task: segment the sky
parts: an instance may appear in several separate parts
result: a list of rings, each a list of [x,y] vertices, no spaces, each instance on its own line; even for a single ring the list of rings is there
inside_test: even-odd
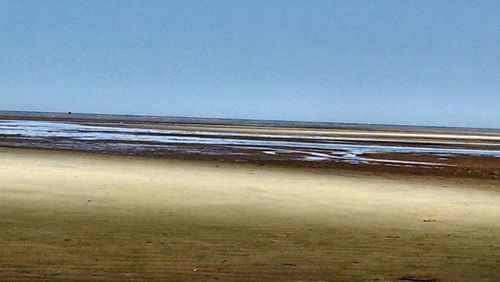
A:
[[[48,111],[230,118],[451,126],[500,128],[500,1],[340,1],[290,0],[166,1],[90,0],[86,1],[0,0],[0,110]]]

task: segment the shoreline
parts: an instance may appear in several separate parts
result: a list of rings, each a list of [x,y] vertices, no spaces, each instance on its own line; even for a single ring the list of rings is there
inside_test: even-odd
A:
[[[347,125],[327,127],[301,127],[294,123],[252,123],[236,120],[218,123],[214,120],[207,121],[187,118],[152,118],[126,117],[122,120],[114,119],[105,119],[105,115],[94,116],[58,114],[56,120],[49,115],[26,115],[7,118],[0,113],[0,147],[51,149],[160,158],[217,161],[227,163],[251,163],[259,165],[270,165],[335,170],[359,170],[377,173],[393,173],[411,175],[429,175],[487,179],[500,179],[500,131],[472,129],[415,128],[392,126],[353,126]]]
[[[362,165],[351,165],[342,163],[328,164],[304,162],[297,162],[255,159],[248,159],[244,161],[236,161],[229,156],[211,156],[180,154],[128,153],[108,151],[93,151],[57,148],[43,148],[38,146],[30,147],[25,146],[23,147],[0,145],[0,150],[29,150],[51,153],[79,154],[95,156],[102,156],[144,159],[163,161],[172,161],[195,162],[234,165],[247,165],[252,166],[280,168],[292,170],[306,171],[312,173],[337,175],[341,174],[354,176],[358,175],[362,176],[415,178],[430,179],[455,179],[463,182],[472,181],[484,181],[495,184],[500,182],[500,175],[487,172],[474,173],[474,171],[467,171],[464,167],[461,174],[456,171],[451,171],[444,169],[411,169],[404,167],[392,167],[372,165],[360,166]]]

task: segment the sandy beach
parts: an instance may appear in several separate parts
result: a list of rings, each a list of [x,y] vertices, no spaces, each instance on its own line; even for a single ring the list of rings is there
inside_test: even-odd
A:
[[[323,281],[340,280],[359,281],[494,281],[500,279],[500,186],[499,181],[394,175],[385,176],[365,174],[206,162],[155,159],[37,150],[0,148],[0,280],[141,280],[146,279],[169,280],[252,280]]]

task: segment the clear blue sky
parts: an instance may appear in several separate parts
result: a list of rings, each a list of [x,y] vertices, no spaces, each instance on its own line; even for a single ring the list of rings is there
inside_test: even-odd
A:
[[[104,0],[84,1],[14,1],[0,0],[0,110],[66,111],[81,112],[268,119],[487,127],[500,128],[500,1],[266,1],[185,1],[108,1]]]

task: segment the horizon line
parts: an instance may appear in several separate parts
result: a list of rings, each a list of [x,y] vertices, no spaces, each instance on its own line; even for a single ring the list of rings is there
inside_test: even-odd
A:
[[[23,114],[37,115],[41,117],[52,118],[58,119],[72,117],[78,118],[79,115],[82,119],[85,116],[103,116],[114,117],[115,119],[131,117],[144,119],[149,118],[149,121],[154,122],[167,122],[161,119],[181,120],[182,119],[201,122],[203,121],[208,122],[222,121],[224,123],[231,124],[231,121],[246,122],[249,124],[273,124],[277,125],[282,124],[293,124],[305,126],[336,127],[359,127],[368,126],[391,127],[423,128],[444,129],[471,130],[500,131],[500,128],[482,127],[452,126],[426,125],[404,124],[399,124],[351,122],[323,121],[311,121],[268,119],[239,118],[217,117],[183,116],[154,115],[138,114],[94,113],[49,111],[32,111],[4,110],[0,109],[0,118],[8,116],[14,116],[23,117]],[[46,115],[57,115],[51,117]]]

